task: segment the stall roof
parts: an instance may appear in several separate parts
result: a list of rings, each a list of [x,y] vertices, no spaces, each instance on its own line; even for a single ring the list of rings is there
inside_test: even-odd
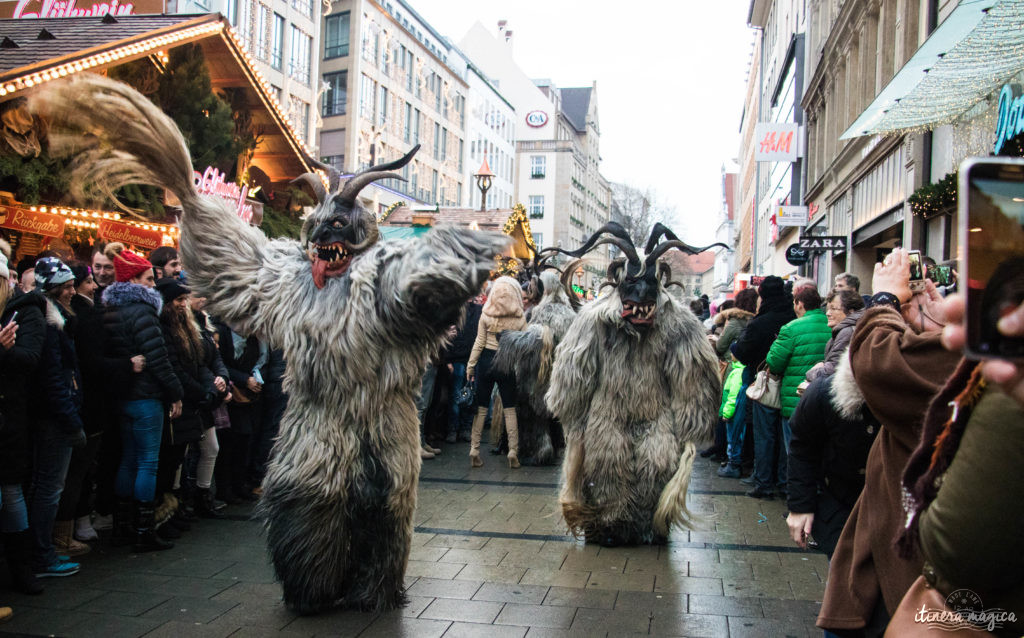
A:
[[[312,170],[309,161],[311,153],[294,130],[261,74],[250,62],[250,57],[227,21],[219,14],[197,15],[158,15],[23,19],[0,19],[0,101],[22,95],[47,82],[83,71],[99,71],[137,59],[160,54],[168,49],[188,43],[200,44],[204,52],[214,89],[233,87],[245,89],[246,105],[252,114],[255,128],[261,139],[252,162],[274,181],[283,181]]]

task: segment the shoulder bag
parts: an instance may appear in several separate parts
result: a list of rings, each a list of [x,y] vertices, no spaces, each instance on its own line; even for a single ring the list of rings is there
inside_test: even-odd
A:
[[[925,638],[938,635],[955,638],[976,638],[993,637],[991,633],[968,622],[930,622],[930,618],[939,618],[944,611],[949,619],[953,612],[947,604],[946,597],[928,583],[924,576],[919,576],[904,596],[889,622],[883,638]]]
[[[777,409],[781,409],[781,400],[780,389],[781,381],[780,377],[771,374],[766,363],[760,366],[754,380],[748,387],[746,391],[747,397],[767,407]]]

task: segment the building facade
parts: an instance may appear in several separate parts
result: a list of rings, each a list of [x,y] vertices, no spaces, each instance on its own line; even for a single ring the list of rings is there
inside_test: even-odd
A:
[[[320,18],[322,3],[317,0],[170,0],[167,4],[167,13],[193,14],[202,13],[221,13],[227,18],[250,56],[249,60],[271,87],[274,97],[296,131],[311,150],[317,145],[316,133],[317,127],[316,104],[319,93],[318,68],[320,41]]]
[[[751,273],[756,259],[754,251],[755,246],[754,237],[758,166],[754,159],[754,136],[760,110],[760,64],[761,58],[760,51],[763,32],[759,31],[754,40],[746,83],[745,97],[740,126],[740,144],[738,156],[739,171],[736,183],[736,200],[738,208],[735,218],[735,230],[732,243],[734,247],[734,265],[736,272]]]
[[[346,173],[399,158],[418,143],[422,147],[414,159],[400,171],[405,180],[384,180],[363,191],[364,202],[379,212],[399,201],[440,206],[458,206],[463,204],[465,175],[467,83],[459,71],[460,61],[446,41],[404,1],[339,0],[332,3],[330,12],[323,17],[322,30],[321,67],[323,92],[319,107],[322,120],[319,153],[323,161]]]
[[[715,240],[731,246],[735,231],[736,202],[738,175],[734,166],[722,166],[722,200],[719,216],[719,222],[716,231]],[[735,269],[734,262],[737,252],[717,248],[711,285],[706,288],[705,292],[712,298],[722,295],[727,295],[732,292]]]

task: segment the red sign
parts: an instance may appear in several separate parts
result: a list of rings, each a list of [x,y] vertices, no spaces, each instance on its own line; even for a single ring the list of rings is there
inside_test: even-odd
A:
[[[117,16],[143,14],[160,14],[164,11],[163,0],[15,0],[13,1],[0,1],[0,18],[7,19],[36,18],[101,17],[109,14]]]
[[[51,237],[59,237],[63,235],[66,221],[64,217],[57,215],[32,211],[22,208],[0,206],[0,226],[20,231]]]
[[[163,244],[163,235],[160,231],[147,230],[126,224],[105,220],[98,223],[98,236],[109,241],[115,241],[142,248],[153,249],[159,247]]]

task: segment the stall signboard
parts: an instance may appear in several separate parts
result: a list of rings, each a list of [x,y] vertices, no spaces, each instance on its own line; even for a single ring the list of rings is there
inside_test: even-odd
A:
[[[126,224],[107,220],[99,221],[97,233],[99,237],[108,241],[115,241],[141,248],[154,249],[163,245],[163,235],[160,231],[149,230]]]
[[[804,206],[779,206],[776,218],[778,227],[793,227],[804,226],[808,224],[809,218],[808,207]]]
[[[7,206],[0,206],[0,227],[51,237],[59,237],[63,235],[66,221],[63,216],[33,211],[24,208]]]
[[[799,125],[795,123],[764,122],[756,124],[753,143],[755,162],[796,162],[799,156]]]
[[[60,18],[71,17],[101,17],[107,15],[121,16],[125,15],[160,14],[164,11],[164,0],[135,0],[129,1],[109,0],[3,0],[0,3],[0,19]]]
[[[253,205],[247,201],[248,185],[239,188],[235,183],[226,181],[224,175],[217,169],[213,167],[207,167],[203,173],[194,172],[195,187],[202,194],[215,195],[229,201],[234,206],[236,214],[245,222],[251,223],[254,215]]]

